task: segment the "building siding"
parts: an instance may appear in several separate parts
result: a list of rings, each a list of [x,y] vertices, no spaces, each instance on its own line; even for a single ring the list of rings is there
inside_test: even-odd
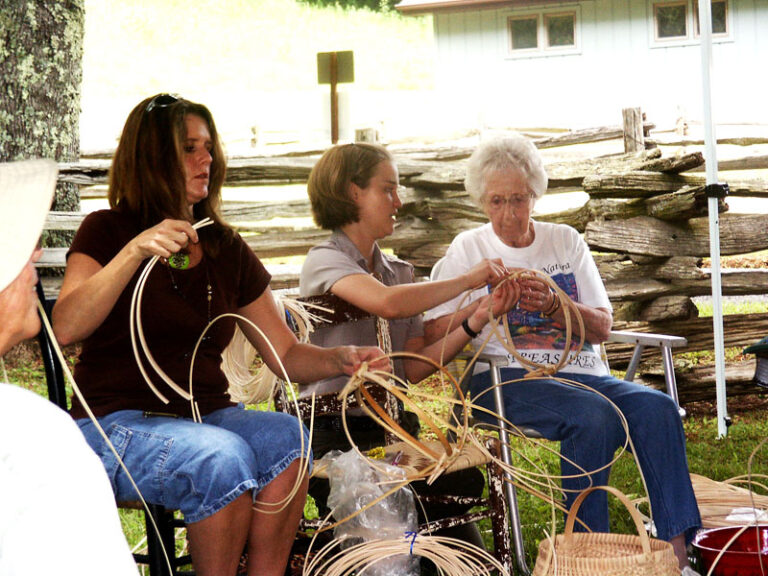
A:
[[[578,127],[620,123],[622,107],[641,106],[651,120],[660,125],[671,125],[680,117],[693,121],[701,120],[701,49],[697,40],[663,46],[654,41],[652,0],[588,0],[581,2],[514,8],[502,8],[437,12],[433,19],[437,50],[437,86],[456,118],[481,127],[520,127],[549,126]],[[716,122],[768,122],[768,107],[765,103],[766,75],[760,62],[768,55],[768,0],[729,0],[729,36],[713,43],[713,104]],[[507,21],[508,16],[533,12],[571,10],[577,9],[577,50],[566,53],[538,54],[527,57],[512,56],[508,50]]]

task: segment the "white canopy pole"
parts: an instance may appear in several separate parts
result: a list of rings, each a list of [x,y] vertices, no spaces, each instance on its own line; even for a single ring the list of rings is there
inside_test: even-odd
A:
[[[724,361],[724,343],[721,281],[718,197],[709,193],[708,201],[713,317],[718,433],[718,438],[727,436],[727,427],[730,422],[727,413]],[[712,49],[711,0],[698,0],[701,49],[702,75],[703,121],[705,140],[705,152],[706,182],[708,186],[718,184],[718,167],[716,153],[716,139],[712,114],[711,89]]]

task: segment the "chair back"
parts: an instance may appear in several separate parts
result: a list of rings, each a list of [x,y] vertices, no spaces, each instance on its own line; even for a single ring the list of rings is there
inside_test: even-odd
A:
[[[66,387],[62,367],[56,354],[54,348],[51,338],[44,326],[42,325],[37,337],[43,361],[49,400],[64,410],[68,411]],[[51,312],[56,299],[46,299],[42,282],[38,280],[36,287],[38,298],[42,305],[49,323],[51,320]]]

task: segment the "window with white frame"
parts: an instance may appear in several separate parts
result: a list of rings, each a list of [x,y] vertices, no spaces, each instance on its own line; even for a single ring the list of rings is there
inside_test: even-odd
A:
[[[680,41],[693,39],[699,35],[698,0],[672,0],[672,1],[653,2],[654,38],[657,42]],[[712,22],[713,36],[727,36],[729,32],[728,21],[728,0],[711,0]]]
[[[518,55],[534,52],[550,50],[564,50],[575,49],[577,45],[577,36],[578,16],[576,11],[540,12],[509,16],[508,21],[509,49],[511,54]]]

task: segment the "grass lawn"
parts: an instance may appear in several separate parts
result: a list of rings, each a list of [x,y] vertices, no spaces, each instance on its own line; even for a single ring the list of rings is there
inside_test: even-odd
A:
[[[687,448],[690,471],[719,481],[747,474],[747,463],[753,451],[768,434],[768,394],[729,398],[729,414],[733,422],[726,439],[717,439],[716,407],[713,403],[701,402],[685,405],[688,414],[683,423],[687,438]],[[551,510],[549,504],[519,489],[518,491],[526,552],[529,566],[533,566],[538,550],[538,543],[551,529]],[[512,444],[518,456],[514,458],[515,464],[527,470],[532,470],[531,466],[525,464],[525,459],[529,459],[553,475],[559,474],[559,460],[553,452],[557,450],[557,443],[544,441],[550,450],[534,446],[531,442],[521,439],[513,439]],[[645,496],[643,484],[631,453],[624,453],[613,466],[610,483],[633,499]],[[629,515],[618,501],[609,497],[612,531],[624,533],[634,533],[634,526]],[[757,474],[768,474],[768,449],[764,448],[754,457],[752,473]],[[492,545],[490,526],[482,526],[488,548]],[[558,515],[557,531],[562,531],[564,522],[562,516]]]
[[[697,403],[686,406],[690,415],[683,422],[688,440],[689,470],[716,480],[723,480],[747,473],[747,462],[752,452],[768,434],[768,397],[761,395],[729,399],[729,413],[734,423],[725,439],[718,439],[714,405],[706,403]],[[20,345],[5,356],[5,363],[10,381],[45,395],[44,377],[34,345]],[[551,516],[549,505],[520,490],[519,496],[528,559],[531,566],[537,553],[538,542],[543,536]],[[643,487],[632,457],[625,453],[614,466],[610,482],[630,497],[643,495]],[[142,546],[144,531],[142,514],[132,511],[120,511],[125,533],[131,546]],[[545,450],[529,446],[521,440],[515,440],[516,449],[544,467],[552,474],[556,474],[559,467],[556,456]],[[618,502],[611,501],[613,531],[629,533],[634,529],[629,517]],[[753,473],[768,474],[768,459],[764,449],[754,460]],[[435,381],[428,380],[422,385],[427,391],[436,392]],[[481,526],[490,546],[490,526]],[[431,401],[431,410],[442,408],[439,402]],[[562,530],[562,518],[557,527]],[[522,465],[522,457],[516,461]]]

